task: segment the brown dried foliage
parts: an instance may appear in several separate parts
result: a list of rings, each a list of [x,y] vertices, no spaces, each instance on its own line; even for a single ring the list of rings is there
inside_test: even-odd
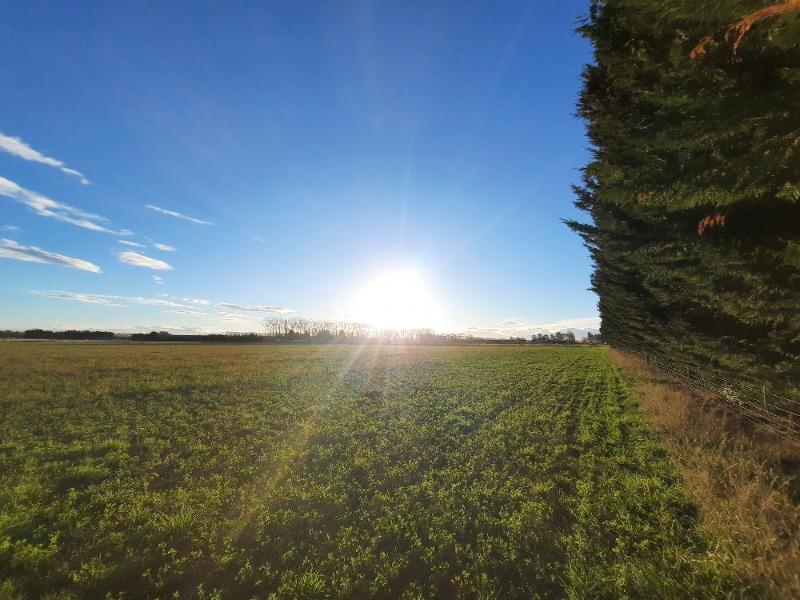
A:
[[[707,396],[652,368],[642,361],[612,349],[611,356],[638,395],[640,408],[657,430],[699,510],[701,530],[717,544],[714,550],[741,578],[741,587],[734,597],[782,599],[800,599],[800,483],[796,480],[800,463],[800,444],[786,439],[760,426],[753,425]]]
[[[724,227],[726,222],[726,215],[722,213],[715,213],[715,214],[707,216],[700,220],[697,228],[698,234],[702,236],[707,230],[719,227]]]
[[[714,40],[713,36],[706,36],[701,39],[701,41],[690,51],[689,56],[692,61],[699,57],[706,54],[706,50],[707,46],[711,44]]]
[[[800,0],[785,0],[784,2],[768,6],[748,14],[726,28],[724,34],[724,40],[727,42],[734,38],[732,49],[734,55],[735,55],[742,40],[752,27],[758,22],[792,12],[800,11]],[[689,57],[693,60],[706,54],[706,49],[714,40],[714,36],[705,36],[690,52]]]

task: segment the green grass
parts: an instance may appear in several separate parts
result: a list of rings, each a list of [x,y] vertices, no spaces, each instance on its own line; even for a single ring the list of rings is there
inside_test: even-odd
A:
[[[257,346],[5,343],[0,350],[0,598],[173,598],[620,598],[717,597],[736,583],[696,528],[698,516],[659,442],[651,435],[605,348]]]

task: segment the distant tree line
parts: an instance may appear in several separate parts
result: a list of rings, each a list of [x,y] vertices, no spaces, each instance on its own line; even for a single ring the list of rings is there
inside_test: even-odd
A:
[[[565,333],[559,331],[551,334],[543,333],[532,334],[530,342],[544,344],[550,343],[565,344],[563,343],[571,344],[576,343],[576,338],[574,333],[570,331]]]
[[[357,322],[318,320],[299,318],[269,317],[263,321],[264,337],[269,341],[305,341],[350,343],[355,342],[398,343],[439,343],[449,338],[436,334],[433,330],[425,328],[390,329],[376,329]]]
[[[24,332],[20,331],[10,330],[0,330],[0,339],[19,339],[24,337]]]
[[[573,344],[577,343],[592,344],[600,344],[604,343],[601,333],[587,332],[587,336],[579,341],[573,331],[564,332],[558,331],[554,333],[537,333],[532,335],[530,342],[534,344]]]
[[[31,330],[19,331],[4,330],[0,331],[0,338],[7,339],[44,339],[67,340],[110,340],[115,338],[115,333],[107,331],[81,330],[70,330],[58,331],[39,329],[29,329]]]
[[[599,333],[587,332],[586,343],[591,344],[603,344],[604,342],[602,334]]]
[[[173,334],[167,331],[152,331],[148,333],[122,334],[107,331],[75,330],[58,331],[39,329],[22,331],[0,330],[0,339],[107,340],[129,340],[137,342],[182,342],[235,344],[240,343],[359,343],[436,345],[459,344],[483,344],[576,343],[575,333],[534,334],[530,341],[522,337],[511,337],[507,339],[480,338],[461,334],[438,334],[430,329],[374,329],[362,324],[343,321],[321,321],[298,318],[287,318],[276,317],[264,319],[264,333]],[[591,334],[586,341],[590,343],[600,343],[600,336]]]
[[[585,68],[578,112],[586,122],[593,158],[583,170],[583,183],[576,190],[576,205],[591,217],[591,223],[570,222],[571,227],[583,237],[595,264],[591,285],[598,295],[603,339],[616,346],[636,350],[664,361],[746,381],[786,395],[800,395],[800,119],[800,3],[728,0],[712,3],[689,0],[594,0],[580,31],[594,45],[594,63]]]

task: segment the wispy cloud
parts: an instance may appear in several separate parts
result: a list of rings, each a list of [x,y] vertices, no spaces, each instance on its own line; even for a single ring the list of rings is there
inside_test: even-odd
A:
[[[4,225],[0,226],[0,231],[9,232],[14,231],[18,231],[19,227],[12,225]]]
[[[136,297],[104,294],[90,294],[58,291],[54,292],[48,291],[31,291],[34,293],[45,296],[56,297],[63,299],[95,303],[100,304],[108,304],[112,302],[125,302],[129,304],[136,304],[168,308],[176,308],[193,310],[193,307],[174,302],[170,300],[161,298]]]
[[[223,302],[216,305],[221,308],[226,308],[236,310],[282,314],[291,313],[297,311],[281,306],[267,306],[245,305]]]
[[[159,298],[135,297],[108,295],[99,295],[99,297],[145,305],[180,308],[192,308],[185,305],[179,304],[167,299]]]
[[[171,252],[175,252],[177,249],[174,247],[164,244],[155,242],[151,244],[155,248],[162,251]]]
[[[106,295],[100,295],[100,297],[130,302],[130,303],[155,306],[159,306],[181,308],[192,308],[187,306],[177,303],[167,299],[159,298],[134,297]]]
[[[142,248],[146,247],[143,244],[131,241],[125,240],[118,240],[119,243],[133,247],[137,247]]]
[[[90,262],[84,260],[50,252],[34,246],[25,246],[9,239],[2,239],[0,242],[0,258],[4,258],[28,262],[59,265],[95,273],[101,273],[100,267]]]
[[[32,290],[31,293],[42,296],[52,298],[79,302],[104,305],[111,307],[117,307],[128,308],[124,305],[114,303],[106,299],[101,297],[77,293],[58,291],[40,291]]]
[[[539,324],[529,324],[517,319],[507,319],[488,326],[473,326],[457,332],[466,333],[477,337],[500,338],[512,336],[530,337],[534,333],[554,333],[558,331],[565,332],[572,329],[578,337],[587,331],[597,331],[600,327],[600,318],[595,316],[561,320],[549,323]]]
[[[82,184],[87,185],[91,182],[80,172],[74,169],[67,167],[65,162],[45,155],[31,147],[20,138],[8,136],[0,133],[0,150],[4,151],[8,153],[23,159],[51,166],[59,169],[63,172],[78,179]]]
[[[224,321],[247,321],[251,319],[257,318],[256,316],[239,313],[233,313],[222,311],[217,313],[217,316],[221,318]]]
[[[496,324],[499,327],[517,327],[521,326],[524,327],[526,326],[524,322],[512,319],[507,319]]]
[[[160,276],[154,275],[153,276],[153,280],[157,285],[161,285],[163,284],[163,280]]]
[[[29,207],[35,213],[40,216],[51,218],[78,226],[86,229],[108,233],[120,236],[130,235],[133,233],[127,229],[113,230],[99,223],[107,223],[108,219],[99,215],[81,210],[66,204],[53,200],[35,192],[25,189],[14,182],[0,176],[0,196],[4,196]]]
[[[213,304],[208,300],[196,298],[188,298],[184,297],[186,298],[181,298],[182,301],[187,302],[193,304],[208,306],[208,305]]]
[[[157,270],[170,270],[174,267],[163,261],[149,257],[145,255],[130,251],[126,251],[118,254],[119,261],[130,265]]]
[[[183,214],[176,211],[169,210],[156,206],[148,204],[146,206],[147,208],[156,212],[176,218],[188,221],[196,224],[205,225],[213,225],[214,223],[189,216]]]
[[[215,316],[211,313],[204,312],[193,308],[189,308],[187,309],[179,309],[167,311],[168,312],[176,314],[181,314],[195,316]]]
[[[209,320],[230,323],[252,330],[261,319],[261,315],[225,310],[220,310],[220,307],[234,308],[241,305],[226,303],[215,304],[208,300],[197,298],[173,298],[166,294],[159,294],[155,297],[111,295],[107,294],[96,294],[55,291],[31,291],[39,295],[58,299],[89,303],[102,304],[106,306],[119,306],[128,307],[135,304],[161,308],[166,312],[192,317],[201,317]],[[285,312],[295,312],[281,307],[257,307],[261,308],[280,308]]]
[[[599,329],[601,324],[601,320],[599,316],[593,316],[591,317],[583,317],[563,320],[550,323],[543,325],[534,326],[535,328],[553,331],[568,329]]]

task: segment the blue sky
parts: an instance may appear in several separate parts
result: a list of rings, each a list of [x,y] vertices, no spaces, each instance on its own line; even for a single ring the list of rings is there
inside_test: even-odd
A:
[[[352,310],[360,290],[390,273],[415,272],[443,316],[440,328],[506,334],[552,324],[580,326],[596,322],[596,298],[588,291],[590,264],[585,248],[560,220],[576,216],[570,188],[588,157],[582,125],[574,116],[581,66],[590,59],[589,45],[572,31],[587,3],[568,1],[543,6],[535,2],[280,2],[265,3],[114,2],[110,3],[22,2],[6,6],[0,28],[3,82],[0,91],[0,227],[0,327],[164,328],[208,331],[259,329],[259,319],[283,308],[309,318],[362,318]],[[190,221],[149,207],[189,216]]]

